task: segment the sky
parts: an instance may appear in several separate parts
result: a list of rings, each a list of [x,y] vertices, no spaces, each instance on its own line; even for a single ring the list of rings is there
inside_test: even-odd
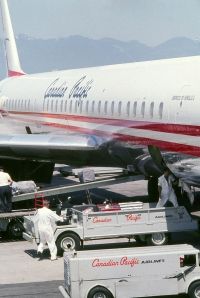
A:
[[[73,35],[79,35],[95,39],[108,38],[112,38],[124,41],[137,40],[147,45],[154,46],[174,37],[187,37],[196,40],[200,40],[200,0],[19,0],[8,0],[8,2],[14,27],[15,35],[24,34],[36,38],[54,38],[67,37]]]

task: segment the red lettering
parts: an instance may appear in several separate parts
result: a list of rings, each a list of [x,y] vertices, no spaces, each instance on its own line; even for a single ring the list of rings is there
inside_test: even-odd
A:
[[[92,267],[107,267],[118,266],[119,264],[119,262],[118,261],[114,261],[111,259],[107,261],[101,261],[98,259],[94,259],[92,263]]]
[[[127,216],[126,214],[127,220],[128,221],[135,221],[135,222],[141,219],[141,214],[128,214]]]
[[[125,266],[130,265],[132,267],[135,265],[139,264],[139,260],[136,258],[132,258],[128,259],[128,257],[122,257],[120,261],[120,265]]]
[[[121,258],[120,261],[118,261],[110,259],[105,261],[105,260],[102,261],[99,259],[98,258],[93,260],[92,263],[92,267],[108,267],[125,266],[130,266],[132,267],[139,264],[139,259],[135,258],[129,258],[125,256]]]
[[[98,217],[94,217],[92,220],[93,223],[107,223],[112,221],[112,219],[110,218],[105,218],[107,217],[102,218]]]

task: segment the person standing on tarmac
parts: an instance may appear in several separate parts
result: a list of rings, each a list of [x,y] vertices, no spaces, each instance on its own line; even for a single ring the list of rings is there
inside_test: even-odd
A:
[[[164,174],[158,178],[158,184],[159,200],[156,207],[164,207],[169,200],[173,205],[174,207],[178,207],[178,204],[176,195],[173,188],[173,184],[175,180],[175,179],[168,168],[165,168],[164,170]]]
[[[11,185],[13,181],[12,180],[9,174],[5,172],[4,171],[3,167],[0,167],[0,212],[11,212],[12,210],[12,192]]]
[[[39,235],[40,241],[37,252],[38,252],[38,257],[41,259],[44,248],[46,244],[47,244],[50,251],[51,259],[51,261],[57,260],[57,249],[54,238],[54,234],[53,225],[54,227],[56,221],[63,221],[63,217],[57,215],[56,213],[49,209],[49,201],[44,199],[43,203],[43,207],[38,209],[38,210],[35,216],[35,223],[37,224]]]

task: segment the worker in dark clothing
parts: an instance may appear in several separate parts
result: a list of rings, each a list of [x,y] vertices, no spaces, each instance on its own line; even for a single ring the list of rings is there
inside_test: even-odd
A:
[[[11,188],[12,180],[9,174],[3,171],[5,170],[1,167],[0,168],[0,212],[11,212],[12,210],[12,190]]]

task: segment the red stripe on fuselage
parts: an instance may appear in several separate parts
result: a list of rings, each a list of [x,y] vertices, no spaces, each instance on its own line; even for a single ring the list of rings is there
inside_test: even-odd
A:
[[[28,115],[51,118],[54,119],[62,119],[74,121],[88,122],[92,123],[109,125],[118,126],[122,126],[128,128],[133,128],[142,129],[167,133],[179,134],[183,134],[191,136],[200,136],[200,126],[194,125],[182,124],[164,123],[160,123],[144,121],[127,120],[119,119],[99,118],[83,116],[75,115],[52,114],[46,113],[42,113],[20,112],[9,112],[12,114],[24,115]]]
[[[65,129],[66,131],[79,133],[84,134],[91,134],[103,137],[107,137],[124,143],[128,143],[136,145],[144,146],[153,145],[158,147],[162,150],[174,152],[179,152],[183,154],[190,155],[198,157],[200,157],[200,147],[181,144],[177,143],[174,141],[171,142],[152,139],[150,137],[148,138],[133,136],[125,135],[115,132],[117,133],[112,133],[106,132],[96,129],[90,129],[69,125],[68,126],[66,121],[66,125],[57,123],[44,122],[43,125],[52,127],[57,128]],[[39,121],[35,121],[35,123],[42,123]],[[27,119],[22,119],[23,121],[27,121]]]

